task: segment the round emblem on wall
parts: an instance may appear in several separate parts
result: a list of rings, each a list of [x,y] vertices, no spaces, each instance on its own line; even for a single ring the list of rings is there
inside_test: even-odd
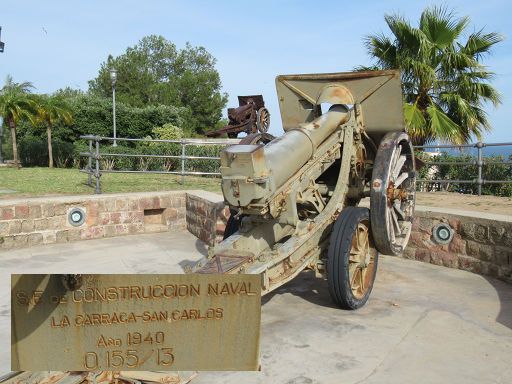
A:
[[[433,234],[433,239],[436,243],[441,244],[447,244],[451,242],[453,238],[454,232],[453,230],[448,224],[444,223],[439,223],[434,227],[432,232]]]
[[[85,221],[86,215],[83,209],[79,208],[74,208],[69,211],[68,216],[68,221],[71,225],[76,226],[81,226]]]

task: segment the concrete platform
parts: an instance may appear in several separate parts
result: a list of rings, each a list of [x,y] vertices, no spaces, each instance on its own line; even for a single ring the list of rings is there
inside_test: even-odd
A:
[[[263,299],[262,313],[261,372],[202,372],[192,383],[284,383],[291,384],[320,383],[431,383],[435,382],[474,383],[509,383],[512,375],[512,286],[497,280],[454,269],[449,269],[419,262],[382,256],[376,282],[369,304],[357,311],[343,311],[333,306],[328,293],[326,282],[315,278],[311,272],[305,272],[289,283]],[[206,247],[188,232],[139,235],[44,246],[0,252],[0,339],[5,341],[0,348],[0,374],[9,370],[10,311],[9,296],[10,273],[181,273],[183,266],[206,252]]]

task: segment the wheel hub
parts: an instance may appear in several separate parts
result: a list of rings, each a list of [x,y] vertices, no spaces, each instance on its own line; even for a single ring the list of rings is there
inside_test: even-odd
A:
[[[395,188],[395,186],[394,182],[390,181],[386,191],[386,195],[388,200],[388,204],[391,206],[395,200],[405,201],[408,200],[408,193],[405,189],[401,188]]]
[[[414,163],[414,152],[409,138],[405,132],[394,132],[386,135],[382,140],[376,155],[372,175],[373,185],[370,193],[371,201],[371,222],[375,243],[379,252],[391,255],[400,255],[406,247],[410,236],[415,202],[415,187],[416,177]]]

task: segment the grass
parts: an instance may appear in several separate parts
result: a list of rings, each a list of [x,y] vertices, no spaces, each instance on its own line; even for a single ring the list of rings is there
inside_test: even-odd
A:
[[[88,176],[75,169],[68,169],[56,168],[52,169],[35,167],[37,168],[23,168],[19,170],[12,168],[0,168],[0,190],[10,189],[16,191],[12,193],[0,193],[0,199],[30,196],[93,194],[95,189],[86,185]],[[186,176],[184,185],[180,185],[181,176],[162,174],[105,174],[100,177],[102,193],[135,192],[192,189],[200,189],[220,193],[220,178],[212,178]]]

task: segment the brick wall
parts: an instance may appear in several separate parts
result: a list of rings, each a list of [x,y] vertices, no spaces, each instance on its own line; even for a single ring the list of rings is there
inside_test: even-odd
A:
[[[193,193],[187,193],[186,200],[186,218],[188,231],[209,245],[213,245],[217,241],[221,241],[229,214],[229,208],[224,203],[223,197],[214,193],[203,191],[196,191]]]
[[[40,244],[58,243],[79,240],[148,232],[166,231],[170,229],[185,228],[185,192],[176,192],[113,194],[107,195],[33,198],[10,200],[0,200],[0,249],[7,249],[23,247]],[[75,227],[68,222],[68,214],[74,208],[80,208],[86,213],[86,220],[81,226]]]

